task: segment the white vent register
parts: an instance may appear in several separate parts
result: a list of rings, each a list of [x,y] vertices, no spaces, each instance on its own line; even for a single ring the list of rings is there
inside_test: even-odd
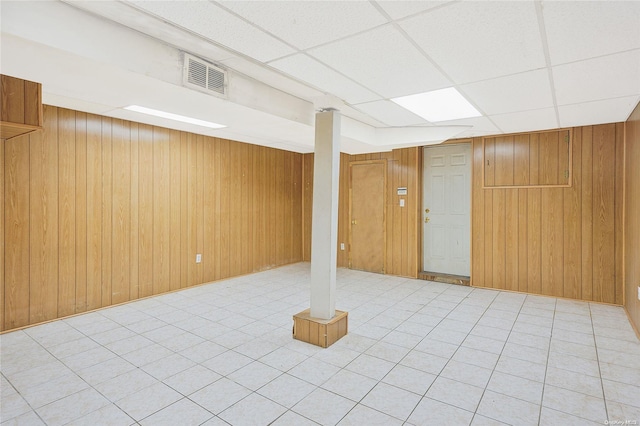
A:
[[[211,94],[224,97],[226,95],[227,81],[227,74],[223,69],[219,68],[214,65],[186,53],[184,54],[183,83],[185,86]]]

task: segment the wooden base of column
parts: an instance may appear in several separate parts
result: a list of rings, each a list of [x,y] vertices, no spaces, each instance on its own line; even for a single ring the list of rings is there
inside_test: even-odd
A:
[[[327,320],[316,318],[310,316],[310,309],[307,309],[293,316],[294,323],[293,332],[293,338],[298,340],[316,345],[325,348],[330,346],[348,333],[348,312],[335,310],[335,316],[331,319]]]

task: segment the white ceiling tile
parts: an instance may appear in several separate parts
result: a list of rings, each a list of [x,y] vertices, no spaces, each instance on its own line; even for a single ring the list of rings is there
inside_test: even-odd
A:
[[[559,128],[554,108],[546,108],[544,109],[520,112],[496,115],[490,117],[493,122],[501,129],[503,133],[511,133],[532,131]]]
[[[490,115],[552,107],[553,102],[548,73],[546,69],[537,70],[460,86],[460,90],[465,96],[469,100],[485,114]]]
[[[545,67],[545,61],[536,14],[533,2],[528,1],[514,2],[482,2],[459,2],[403,21],[398,23],[444,71],[451,78],[457,83],[467,83]]]
[[[218,2],[223,6],[300,49],[305,49],[332,41],[369,29],[387,22],[384,16],[372,5],[368,2],[360,1],[346,1],[342,2],[328,1],[238,1],[234,0]]]
[[[558,66],[552,68],[557,101],[558,105],[563,105],[640,94],[640,49],[632,51]]]
[[[381,6],[390,17],[395,20],[419,13],[451,2],[452,1],[408,1],[388,0],[376,1],[379,6]]]
[[[212,3],[203,1],[176,2],[168,1],[140,1],[132,3],[138,8],[201,35],[216,44],[221,44],[240,53],[247,55],[260,61],[267,61],[293,53],[294,49],[282,42]]]
[[[452,85],[450,81],[444,76],[401,34],[390,24],[358,35],[310,50],[308,53],[373,91],[380,94],[386,98],[396,97],[438,89]]]
[[[629,96],[619,98],[562,106],[558,107],[561,127],[581,126],[626,121],[631,112],[638,103],[640,96]]]
[[[355,105],[356,108],[382,122],[390,126],[402,126],[423,125],[428,122],[395,103],[387,100],[376,101]]]
[[[640,48],[640,2],[634,1],[582,1],[578,2],[558,1],[556,2],[543,2],[543,13],[550,56],[552,65],[570,62],[633,49]]]
[[[331,69],[314,59],[304,54],[299,54],[274,61],[269,64],[275,68],[303,81],[310,83],[323,91],[331,94],[350,103],[357,103],[371,101],[381,97]]]

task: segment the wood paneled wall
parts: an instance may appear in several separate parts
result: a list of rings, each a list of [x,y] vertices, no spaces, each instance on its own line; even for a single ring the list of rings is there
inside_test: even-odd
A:
[[[414,147],[379,153],[355,155],[341,154],[338,223],[338,251],[337,262],[339,267],[349,267],[348,245],[349,219],[349,163],[356,161],[387,159],[387,205],[386,209],[387,243],[386,273],[399,276],[416,277],[420,266],[419,256],[422,230],[420,222],[421,214],[420,156],[418,147]],[[304,260],[310,261],[311,241],[311,219],[313,192],[313,154],[304,154]],[[407,187],[408,195],[400,197],[396,191],[398,187]],[[405,207],[399,207],[399,198],[405,198]],[[345,244],[345,251],[340,251],[340,242]]]
[[[622,247],[623,167],[623,145],[624,123],[573,128],[572,158],[573,164],[571,188],[502,189],[482,188],[482,139],[477,137],[473,142],[474,162],[473,172],[472,237],[472,285],[585,300],[622,304]]]
[[[44,112],[44,130],[4,141],[0,154],[2,168],[3,234],[2,310],[0,329],[6,330],[189,286],[261,270],[302,260],[302,155],[294,153],[103,117],[46,105]],[[196,253],[202,253],[202,263],[195,264]]]
[[[5,75],[0,75],[0,138],[5,139],[11,138],[38,129],[42,126],[42,87],[40,83],[33,82]]]
[[[640,285],[640,166],[640,118],[640,104],[638,104],[626,123],[625,144],[625,236],[624,244],[625,260],[624,280],[625,284],[625,307],[636,329],[640,334],[640,303],[637,289]]]

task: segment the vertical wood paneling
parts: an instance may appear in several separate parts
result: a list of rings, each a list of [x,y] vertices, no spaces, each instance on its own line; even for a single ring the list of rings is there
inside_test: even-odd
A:
[[[75,112],[61,109],[58,114],[58,146],[59,174],[58,178],[59,190],[58,202],[59,206],[59,213],[58,230],[59,240],[58,244],[59,250],[59,283],[57,316],[64,316],[74,314],[76,301],[76,243],[75,227],[76,221],[76,169],[76,157],[75,152],[76,146],[75,137],[76,133]]]
[[[42,122],[42,116],[43,112],[42,103],[42,84],[30,81],[24,81],[24,123],[31,125],[40,126]]]
[[[181,207],[180,209],[181,193],[180,180],[181,174],[181,145],[180,132],[175,130],[170,130],[169,151],[170,174],[169,181],[170,187],[169,200],[170,212],[169,255],[170,268],[169,287],[173,291],[181,288],[181,255],[180,251],[181,247]]]
[[[231,215],[229,210],[230,206],[230,143],[225,140],[220,140],[220,176],[219,180],[220,184],[220,208],[219,212],[220,220],[220,238],[219,242],[220,252],[220,278],[225,278],[230,276],[230,233]],[[273,246],[273,244],[269,244],[267,247]]]
[[[563,268],[563,205],[562,188],[545,188],[541,193],[541,240],[542,294],[559,296],[563,296],[563,279],[564,275]]]
[[[131,216],[130,221],[131,230],[130,253],[131,259],[129,296],[130,300],[138,299],[140,288],[139,279],[139,258],[140,240],[139,221],[140,217],[139,210],[139,197],[140,193],[139,176],[140,161],[139,152],[139,127],[137,123],[131,123],[131,128],[130,132],[131,138],[130,144],[131,160]]]
[[[44,112],[44,121],[45,131],[33,133],[30,137],[30,235],[29,252],[30,256],[29,303],[29,321],[33,323],[56,318],[57,315],[59,272],[58,207],[58,143],[57,139],[58,125],[58,119],[57,108],[46,108]]]
[[[541,206],[541,189],[528,189],[528,203],[527,207],[528,215],[527,220],[528,224],[527,235],[528,238],[527,251],[529,255],[528,269],[528,292],[538,294],[542,294],[542,279],[541,275],[542,271],[542,261],[541,257],[542,253],[541,244],[541,219],[542,215]]]
[[[146,297],[153,294],[154,282],[154,274],[153,269],[154,263],[154,244],[154,168],[153,145],[153,130],[150,125],[138,124],[138,144],[139,158],[138,181],[138,243],[138,251],[139,297]]]
[[[170,281],[170,186],[170,164],[169,129],[154,128],[153,133],[153,284],[153,295],[171,290]]]
[[[494,219],[493,210],[493,202],[494,190],[484,192],[484,225],[482,237],[484,241],[484,248],[485,255],[483,259],[484,264],[485,278],[484,286],[489,287],[494,287],[495,285],[493,277],[494,275],[493,260],[492,256],[487,256],[486,253],[494,253],[493,240],[494,240],[493,233],[494,235],[493,226]]]
[[[3,93],[2,99],[3,101],[1,116],[2,121],[5,121],[15,123],[25,123],[25,92],[24,94],[25,81],[17,78],[1,75],[1,86]]]
[[[625,171],[624,162],[624,139],[625,135],[624,128],[624,123],[616,123],[615,136],[615,170],[614,211],[614,218],[613,222],[614,226],[615,260],[614,266],[615,270],[615,283],[624,283],[623,263],[624,249],[623,243],[624,243],[624,175]],[[615,304],[624,304],[624,286],[616,285],[614,289],[615,293]]]
[[[513,289],[523,292],[527,292],[529,283],[528,268],[529,261],[528,240],[528,196],[528,191],[525,189],[518,189],[518,233],[517,237],[518,251],[518,267],[517,288]]]
[[[637,297],[637,288],[640,284],[640,242],[640,191],[637,190],[637,186],[640,181],[640,168],[636,166],[640,163],[640,104],[638,104],[625,124],[624,159],[624,184],[625,188],[624,199],[624,273],[625,293],[624,301],[626,310],[631,321],[635,326],[636,331],[640,333],[640,301]]]
[[[75,312],[84,312],[87,308],[87,243],[88,239],[87,228],[87,117],[86,113],[76,112],[75,127],[75,140],[76,144],[75,151],[75,169],[76,173],[75,180],[75,273],[76,278]]]
[[[581,288],[581,267],[582,259],[581,252],[582,248],[581,219],[582,212],[581,191],[582,182],[581,173],[582,171],[580,167],[574,167],[571,179],[571,187],[563,189],[564,211],[563,215],[565,219],[564,223],[563,260],[564,269],[563,286],[563,296],[576,299],[580,299],[582,295]],[[574,134],[574,138],[572,146],[572,156],[575,164],[582,164],[582,145],[581,132],[577,131]]]
[[[102,266],[102,173],[101,136],[101,117],[93,115],[87,115],[86,137],[87,161],[87,249],[87,310],[95,309],[102,306],[102,292],[101,288]]]
[[[615,190],[615,173],[611,173],[615,165],[615,124],[594,126],[593,141],[593,222],[594,273],[593,277],[594,300],[615,303],[615,287],[609,284],[615,281],[615,217],[614,212]]]
[[[514,181],[514,142],[512,137],[501,137],[496,139],[495,148],[495,179],[494,184],[500,186],[513,185]]]
[[[214,211],[213,211],[211,219],[213,222],[213,240],[215,243],[214,264],[213,279],[217,280],[221,278],[221,257],[223,248],[220,243],[221,239],[221,213],[220,215],[221,207],[221,156],[220,154],[221,150],[220,145],[221,143],[219,139],[215,139],[213,150],[213,173],[212,178],[214,183],[211,188],[215,194],[215,198],[213,206]],[[263,265],[263,258],[262,256],[258,262],[259,265]],[[254,170],[257,174],[260,170]],[[257,148],[258,150],[262,150],[264,148]],[[254,194],[256,191],[254,187]]]
[[[517,135],[513,138],[514,142],[513,148],[514,162],[513,160],[514,171],[514,179],[513,184],[517,186],[529,185],[530,174],[529,176],[530,164],[529,135]]]
[[[112,138],[112,118],[102,117],[102,136],[101,140],[102,160],[102,265],[101,278],[102,306],[107,306],[112,304],[112,267],[113,253],[112,249],[113,209],[113,171],[112,167],[113,161]]]
[[[215,228],[215,201],[216,195],[215,186],[208,186],[204,192],[204,210],[203,214],[205,227],[204,232],[204,246],[203,269],[203,282],[213,281],[215,273],[215,257],[217,253],[214,236]],[[205,138],[204,149],[204,176],[205,182],[215,182],[214,171],[214,150],[215,146],[213,138]]]
[[[498,288],[507,288],[506,283],[506,265],[507,261],[506,242],[506,208],[505,199],[507,190],[503,189],[493,190],[492,211],[493,215],[492,234],[492,255],[493,287]],[[496,178],[498,177],[496,172]]]
[[[130,146],[131,132],[129,123],[114,119],[112,131],[113,163],[113,208],[112,249],[113,253],[112,262],[112,303],[121,303],[130,300],[131,260],[131,152]]]
[[[189,158],[189,134],[182,132],[180,134],[180,154],[181,158],[180,165],[181,178],[180,185],[180,224],[181,234],[180,249],[181,267],[180,288],[188,287],[189,283],[189,277],[190,253],[190,235],[189,194],[189,183],[188,179],[190,167]],[[219,185],[218,181],[215,185]]]
[[[507,139],[499,137],[484,139],[485,160],[496,162],[494,168],[482,163],[481,138],[474,139],[474,202],[472,239],[473,249],[472,268],[474,285],[594,301],[620,304],[622,300],[622,245],[623,233],[620,228],[622,221],[622,179],[619,165],[623,157],[623,126],[619,123],[577,128],[573,129],[573,141],[570,154],[564,136],[569,134],[568,130],[520,135]],[[509,168],[500,164],[511,151],[514,155],[513,162],[515,168],[514,183],[526,183],[527,177],[517,172],[528,163],[528,183],[532,185],[562,184],[566,174],[565,164],[571,159],[573,170],[569,187],[522,188],[486,188],[478,190],[482,185],[482,178],[476,169],[480,165],[485,169],[485,183],[503,183],[509,180]],[[528,140],[528,150],[521,147]]]
[[[558,134],[554,132],[539,133],[539,158],[544,160],[540,162],[540,172],[539,177],[541,185],[554,185],[559,183],[559,159]]]
[[[593,129],[590,125],[580,129],[582,141],[582,162],[581,166],[582,184],[582,219],[581,223],[582,233],[582,300],[593,300],[593,212],[593,194],[592,190],[593,182]]]
[[[2,142],[0,157],[2,180],[0,201],[3,205],[0,234],[3,238],[3,257],[0,331],[205,282],[231,276],[230,261],[234,258],[234,274],[247,273],[302,260],[302,155],[288,152],[202,136],[52,107],[46,107],[45,130]],[[203,253],[203,264],[195,264],[195,253]]]
[[[529,175],[529,179],[530,185],[538,185],[542,184],[540,177],[540,159],[539,138],[540,134],[534,133],[529,136],[530,145],[529,148],[529,162],[530,166]]]
[[[505,190],[505,261],[505,288],[511,290],[518,290],[519,270],[518,242],[519,232],[519,194],[517,190]],[[508,259],[515,259],[515,261],[506,261]]]
[[[477,186],[477,182],[482,182],[483,159],[482,144],[481,139],[475,139],[472,145],[472,182],[476,183],[472,185],[472,213],[471,218],[472,222],[471,227],[472,232],[471,239],[472,250],[471,269],[471,284],[475,286],[486,286],[484,262],[485,256],[484,238],[485,232],[485,222],[484,191],[481,184]]]
[[[26,135],[13,138],[4,142],[5,148],[5,168],[4,172],[5,198],[4,214],[5,224],[5,236],[4,245],[11,250],[6,250],[4,260],[5,275],[3,292],[4,296],[3,314],[5,329],[11,329],[29,324],[30,297],[29,293],[30,269],[29,255],[30,245],[30,142],[30,136]]]

